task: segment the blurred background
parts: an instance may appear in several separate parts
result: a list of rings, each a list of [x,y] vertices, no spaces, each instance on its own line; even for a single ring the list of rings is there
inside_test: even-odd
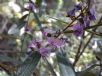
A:
[[[16,70],[19,65],[27,56],[25,53],[29,42],[30,40],[30,38],[27,34],[25,37],[24,29],[25,21],[26,23],[27,19],[24,20],[20,18],[24,17],[27,14],[29,14],[28,11],[25,10],[24,7],[26,8],[28,0],[0,0],[0,76],[9,76],[9,72],[10,74]],[[71,20],[67,17],[66,16],[68,11],[73,8],[73,6],[80,0],[76,1],[78,0],[31,0],[35,3],[36,11],[37,12],[39,16],[43,26],[46,28],[50,28],[55,29],[57,30],[65,27],[67,22],[68,24],[70,21]],[[97,57],[99,54],[98,55],[93,51],[99,51],[101,54],[102,55],[102,46],[102,35],[101,37],[96,35],[94,35],[89,44],[85,50],[85,51],[78,62],[75,68],[76,71],[81,71],[88,67],[94,63],[98,63]],[[70,44],[65,47],[67,53],[70,61],[73,63],[78,48],[79,42],[81,39],[80,38],[76,38],[73,34],[66,34],[66,36],[70,42]],[[40,39],[42,39],[41,33],[36,25],[37,25],[36,21],[33,19],[32,14],[30,14],[28,24],[29,24],[30,29],[31,28],[36,32],[32,34]],[[43,63],[43,60],[41,60],[37,69],[36,70],[36,76],[51,76],[49,72],[47,71],[47,67],[45,63]],[[96,21],[91,23],[92,25],[97,24],[97,23],[102,15],[102,9],[101,4],[102,6],[102,0],[96,0],[95,6],[97,11],[97,19]],[[60,76],[55,56],[53,53],[50,58],[49,56],[49,61],[53,66],[58,74],[58,76]],[[91,33],[86,32],[86,36],[87,36],[83,41],[83,47],[89,38]],[[97,67],[93,69],[92,72],[97,75],[98,73],[99,67]],[[102,33],[102,27],[97,28],[97,32]],[[22,43],[24,44],[26,45],[22,45]],[[48,75],[45,75],[46,74]]]

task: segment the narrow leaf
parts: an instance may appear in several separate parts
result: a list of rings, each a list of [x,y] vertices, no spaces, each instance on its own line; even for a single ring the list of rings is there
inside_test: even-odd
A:
[[[34,71],[41,57],[41,55],[37,52],[33,53],[24,61],[24,62],[20,67],[19,69],[18,67],[17,76],[31,76],[31,75]]]
[[[57,54],[57,60],[59,64],[59,67],[61,76],[76,76],[74,69],[72,65],[68,59],[67,59],[66,55],[65,55],[60,52],[58,53]]]
[[[90,71],[80,71],[82,72],[78,72],[77,75],[78,76],[98,76],[96,74]]]
[[[41,31],[43,31],[42,27],[41,22],[39,19],[38,15],[33,11],[33,14],[37,23],[39,28],[40,28]]]

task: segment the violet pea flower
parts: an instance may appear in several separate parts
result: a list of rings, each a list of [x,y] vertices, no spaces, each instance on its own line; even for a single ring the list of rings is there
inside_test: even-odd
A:
[[[41,41],[37,41],[33,40],[32,41],[29,46],[29,48],[35,48],[39,50],[38,52],[40,53],[42,57],[47,57],[50,53],[50,48],[49,50],[46,46],[42,46],[41,43]],[[31,51],[30,50],[30,52],[31,52]]]
[[[49,49],[45,47],[41,47],[39,50],[40,53],[42,57],[46,57],[49,56],[50,52],[51,53],[50,49]]]
[[[83,25],[79,24],[81,23],[75,23],[77,24],[73,25],[73,28],[72,26],[74,33],[74,35],[78,37],[78,36],[82,36],[84,31],[83,29]]]
[[[71,10],[67,12],[67,17],[74,17],[76,12],[80,10],[81,10],[82,6],[81,4],[77,4],[79,5],[75,5],[75,7]]]
[[[96,20],[96,11],[94,7],[91,7],[88,12],[89,16],[89,19],[92,20]]]
[[[48,37],[48,42],[51,46],[55,47],[59,47],[65,44],[65,41],[63,40],[61,40],[57,38],[52,37]]]

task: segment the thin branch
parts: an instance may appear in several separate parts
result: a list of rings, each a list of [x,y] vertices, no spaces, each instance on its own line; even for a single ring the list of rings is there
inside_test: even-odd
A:
[[[73,66],[75,66],[78,60],[78,56],[79,56],[82,45],[82,41],[81,39],[77,52],[75,56],[75,60],[73,64]]]
[[[70,24],[67,24],[69,25],[65,27],[62,32],[66,31],[68,27],[72,26],[72,24],[81,16],[81,12]],[[82,12],[86,10],[87,7],[85,7],[82,11]]]
[[[88,30],[85,31],[95,34],[93,35],[96,35],[102,37],[102,34],[92,31]]]
[[[94,64],[84,70],[85,71],[89,71],[96,67],[97,66],[102,66],[102,64]]]
[[[89,39],[85,45],[80,53],[73,64],[75,66],[78,61],[80,58],[80,57],[83,53],[91,40],[94,35],[94,33],[93,33],[92,33]],[[102,17],[101,17],[98,23],[99,25],[101,23]],[[95,32],[98,27],[97,27],[92,30]]]
[[[101,33],[95,32],[87,29],[99,28],[97,27],[102,26],[102,24],[95,24],[97,25],[90,26],[84,29],[86,31],[94,34],[95,35],[102,37]],[[69,31],[64,31],[64,33],[73,33],[75,31],[71,30],[67,30]]]

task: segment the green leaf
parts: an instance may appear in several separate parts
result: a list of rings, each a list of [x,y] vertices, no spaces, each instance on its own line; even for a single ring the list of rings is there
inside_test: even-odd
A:
[[[42,0],[36,0],[36,3],[35,4],[39,7],[40,7]]]
[[[21,44],[22,42],[21,49],[22,51],[26,52],[26,49],[28,49],[28,46],[30,42],[32,39],[32,38],[29,34],[25,33],[22,39]],[[22,53],[23,55],[21,56],[26,56]]]
[[[72,65],[68,59],[65,54],[63,54],[60,52],[58,52],[57,55],[57,60],[59,64],[59,67],[61,76],[76,76],[74,69]]]
[[[27,22],[22,20],[21,22],[20,19],[17,25],[19,26],[17,28],[20,30],[26,23]]]
[[[29,15],[28,14],[24,15],[21,19],[12,18],[11,20],[15,23],[17,24],[12,25],[9,30],[8,33],[9,34],[15,35],[16,33],[16,35],[20,33],[20,29],[24,26],[25,26],[26,22],[27,23],[24,19]]]
[[[96,74],[90,71],[84,71],[77,73],[77,76],[98,76]]]
[[[19,29],[19,30],[24,26],[26,26],[24,25],[28,22],[26,21],[25,20],[29,14],[27,14],[23,16],[16,22],[17,24],[17,29]]]
[[[41,23],[39,19],[39,17],[33,10],[33,14],[37,23],[39,28],[40,28],[41,31],[43,31]]]
[[[17,74],[17,76],[31,76],[31,75],[34,71],[41,57],[41,55],[37,52],[35,52],[31,54],[24,62],[18,69]]]
[[[29,14],[26,14],[20,18],[20,21],[24,21],[27,17]]]

